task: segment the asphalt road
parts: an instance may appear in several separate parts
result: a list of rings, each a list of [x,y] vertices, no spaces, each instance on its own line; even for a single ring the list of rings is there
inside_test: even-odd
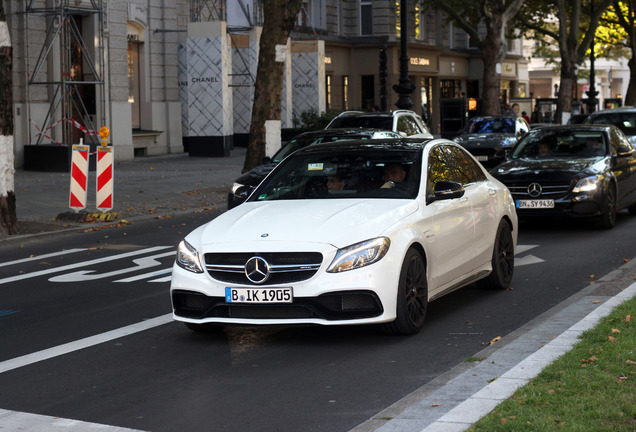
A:
[[[636,242],[632,241],[636,220],[623,211],[614,230],[599,231],[582,224],[564,223],[522,224],[517,253],[517,266],[511,290],[500,292],[481,291],[472,285],[431,303],[425,329],[415,337],[387,337],[373,327],[237,327],[211,334],[196,334],[170,320],[169,273],[177,243],[187,232],[215,214],[210,212],[163,219],[154,219],[119,228],[77,233],[73,232],[0,246],[0,399],[0,409],[39,414],[149,431],[348,431],[476,353],[498,336],[503,337],[636,256]]]

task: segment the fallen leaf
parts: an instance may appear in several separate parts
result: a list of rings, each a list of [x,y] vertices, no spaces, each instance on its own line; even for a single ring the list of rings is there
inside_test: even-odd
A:
[[[591,278],[595,278],[595,275],[593,274],[588,276]]]
[[[555,394],[555,391],[551,389],[547,391],[549,392],[548,393],[552,395]]]
[[[636,365],[636,361],[628,360],[626,360],[626,364],[629,364]]]
[[[488,383],[492,383],[493,382],[499,378],[499,376],[497,376],[489,380],[487,380]]]
[[[599,300],[595,300],[594,302],[593,300],[593,304],[597,304],[601,302]]]
[[[489,342],[489,345],[492,345],[500,340],[501,340],[501,336],[499,336],[493,339]]]
[[[622,332],[618,329],[612,328],[611,331],[613,333],[619,333]]]
[[[608,340],[611,342],[615,342],[615,338],[611,336],[608,336]]]
[[[623,262],[626,263],[630,262],[632,260],[630,259],[624,259]]]
[[[438,407],[442,406],[442,404],[432,404],[431,407]]]
[[[507,423],[507,419],[505,418],[501,418],[501,421],[500,422],[502,425]]]
[[[627,323],[629,323],[631,320],[631,314],[629,315],[627,315],[625,321]]]

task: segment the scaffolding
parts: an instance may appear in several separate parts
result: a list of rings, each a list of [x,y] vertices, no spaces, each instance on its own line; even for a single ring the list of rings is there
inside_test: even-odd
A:
[[[106,103],[104,79],[104,13],[102,0],[51,0],[44,2],[36,0],[27,0],[25,11],[27,87],[27,106],[29,121],[29,144],[47,144],[70,145],[83,139],[85,143],[99,145],[98,125],[105,125]],[[49,105],[42,122],[38,124],[32,117],[35,103]],[[48,94],[47,102],[32,100],[35,87],[45,87]],[[41,47],[35,64],[31,66],[31,56],[29,50]],[[46,23],[43,41],[31,43],[30,39],[38,39],[42,34],[42,22]],[[37,7],[43,3],[45,7]]]

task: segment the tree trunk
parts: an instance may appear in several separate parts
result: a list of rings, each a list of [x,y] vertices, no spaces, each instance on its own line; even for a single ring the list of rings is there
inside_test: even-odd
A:
[[[9,32],[5,17],[3,4],[0,0],[0,228],[4,227],[10,235],[18,234],[18,228],[14,189],[14,160],[13,137],[14,122],[13,113],[12,84],[12,50]]]
[[[276,45],[285,45],[302,5],[302,0],[268,0],[263,2],[264,22],[260,40],[257,72],[248,145],[243,171],[246,172],[259,165],[265,156],[265,121],[270,120],[281,120],[283,72],[284,62],[276,62]]]
[[[636,104],[636,47],[632,46],[632,58],[628,62],[630,73],[630,78],[628,88],[625,97],[624,101],[624,105],[628,106],[632,106]]]
[[[560,84],[557,101],[557,106],[554,118],[554,124],[562,124],[563,116],[564,112],[571,113],[572,97],[575,81],[576,83],[576,67],[563,61],[560,76]]]
[[[497,115],[501,114],[500,88],[500,76],[497,72],[496,68],[500,60],[500,51],[501,39],[497,37],[498,33],[495,29],[489,29],[485,38],[483,48],[482,57],[484,64],[484,73],[483,78],[484,88],[482,94],[482,115]]]

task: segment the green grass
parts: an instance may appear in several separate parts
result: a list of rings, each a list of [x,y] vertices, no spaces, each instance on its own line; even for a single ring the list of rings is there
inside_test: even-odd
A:
[[[636,297],[617,307],[594,328],[583,333],[580,340],[571,350],[545,369],[525,386],[470,428],[469,431],[627,431],[636,431]]]

